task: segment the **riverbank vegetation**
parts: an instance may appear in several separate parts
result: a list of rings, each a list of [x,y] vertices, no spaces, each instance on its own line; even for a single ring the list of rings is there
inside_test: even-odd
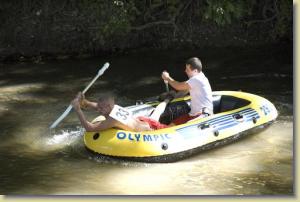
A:
[[[292,2],[288,0],[251,0],[247,1],[241,0],[188,0],[184,1],[178,0],[53,0],[2,0],[0,4],[0,61],[11,60],[23,60],[30,58],[38,61],[46,57],[63,58],[72,56],[81,57],[95,56],[110,53],[121,53],[132,50],[143,49],[154,49],[159,50],[163,49],[192,48],[211,46],[246,46],[261,45],[265,43],[293,43],[293,19]]]

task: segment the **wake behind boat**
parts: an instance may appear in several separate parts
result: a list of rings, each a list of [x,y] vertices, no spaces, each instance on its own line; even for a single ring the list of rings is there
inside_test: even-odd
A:
[[[271,102],[264,98],[253,94],[243,92],[231,91],[214,91],[213,95],[214,115],[203,118],[196,118],[184,124],[158,130],[152,131],[137,132],[114,129],[114,128],[99,132],[85,132],[84,137],[85,146],[88,150],[100,155],[137,161],[152,162],[172,162],[177,161],[198,153],[201,151],[209,149],[232,142],[246,135],[259,132],[274,122],[278,115],[276,108]],[[187,96],[182,98],[177,98],[170,103],[161,117],[160,122],[167,124],[180,115],[189,111],[190,97]],[[148,116],[159,103],[156,101],[125,107],[132,112],[133,116]],[[93,121],[101,121],[101,116]]]

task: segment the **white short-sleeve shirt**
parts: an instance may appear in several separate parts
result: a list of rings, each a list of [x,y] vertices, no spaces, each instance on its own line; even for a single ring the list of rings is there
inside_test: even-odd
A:
[[[200,73],[190,78],[187,82],[190,87],[190,90],[189,90],[191,98],[191,110],[189,114],[191,116],[197,115],[197,114],[201,113],[204,107],[208,108],[211,113],[213,113],[212,91],[210,84],[207,78],[202,71]]]

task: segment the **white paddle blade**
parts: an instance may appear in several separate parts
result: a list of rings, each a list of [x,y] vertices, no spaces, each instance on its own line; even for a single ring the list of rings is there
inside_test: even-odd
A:
[[[84,95],[87,91],[94,83],[104,72],[107,68],[108,70],[109,64],[108,62],[104,64],[102,68],[98,71],[98,73],[94,78],[89,84],[82,92]]]
[[[68,107],[62,115],[50,126],[50,129],[52,129],[56,127],[64,118],[68,115],[72,108],[72,105],[69,105]]]
[[[107,68],[108,70],[108,68],[110,64],[107,62],[106,62],[100,70],[99,69],[98,75],[102,75]]]

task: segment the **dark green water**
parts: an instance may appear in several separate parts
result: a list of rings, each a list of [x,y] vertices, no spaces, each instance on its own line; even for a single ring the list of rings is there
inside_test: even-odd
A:
[[[231,48],[156,52],[139,52],[121,56],[101,57],[92,59],[55,61],[39,63],[0,64],[0,194],[117,194],[220,195],[293,195],[293,69],[291,48],[262,47],[245,49]],[[262,133],[256,134],[229,145],[211,150],[179,162],[166,164],[152,164],[98,159],[85,150],[82,137],[83,131],[75,114],[71,113],[55,131],[48,131],[49,125],[63,112],[77,92],[84,89],[105,62],[109,61],[111,65],[107,71],[92,87],[85,96],[91,99],[95,98],[103,91],[113,91],[117,96],[118,103],[124,105],[133,104],[138,99],[154,96],[166,90],[160,76],[161,71],[167,69],[176,80],[185,80],[184,63],[186,59],[196,55],[202,59],[205,73],[210,80],[213,90],[240,90],[260,95],[272,101],[279,111],[279,117],[273,125]],[[89,119],[95,117],[96,113],[87,113]]]

